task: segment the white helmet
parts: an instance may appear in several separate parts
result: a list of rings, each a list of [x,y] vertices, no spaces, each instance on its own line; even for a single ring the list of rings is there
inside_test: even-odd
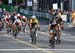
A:
[[[25,16],[22,17],[25,18]]]
[[[9,19],[11,16],[12,15],[9,15]]]
[[[33,19],[34,19],[37,17],[35,16],[30,17]]]
[[[17,15],[18,16],[20,16],[19,12]]]

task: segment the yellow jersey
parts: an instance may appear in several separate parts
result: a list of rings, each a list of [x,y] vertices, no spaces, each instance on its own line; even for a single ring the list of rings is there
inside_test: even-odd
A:
[[[30,24],[34,23],[38,24],[39,23],[37,19],[32,20],[34,19],[30,19]]]

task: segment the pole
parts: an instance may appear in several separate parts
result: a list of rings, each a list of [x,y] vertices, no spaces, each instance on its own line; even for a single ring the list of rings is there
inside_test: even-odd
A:
[[[61,11],[63,11],[63,1],[61,0]]]
[[[72,0],[72,12],[74,9],[74,0]]]
[[[37,0],[33,0],[33,15],[35,15],[35,10],[37,10]]]

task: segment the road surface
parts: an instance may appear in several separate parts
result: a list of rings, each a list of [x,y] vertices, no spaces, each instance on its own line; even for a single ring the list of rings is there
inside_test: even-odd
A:
[[[5,28],[4,30],[0,32],[0,53],[75,53],[75,28],[69,27],[66,26],[64,30],[62,32],[61,40],[61,44],[55,46],[55,49],[52,49],[49,45],[49,41],[48,43],[49,38],[48,29],[47,30],[48,26],[46,25],[40,25],[41,29],[41,30],[37,32],[38,37],[37,35],[37,41],[36,45],[32,45],[29,41],[29,34],[30,36],[28,26],[26,29],[26,33],[20,32],[18,35],[17,39],[15,39],[11,33],[7,34]]]

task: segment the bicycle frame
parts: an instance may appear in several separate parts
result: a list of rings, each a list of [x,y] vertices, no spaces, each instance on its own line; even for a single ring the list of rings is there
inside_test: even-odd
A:
[[[36,42],[36,27],[35,27],[33,28],[32,28],[31,32],[31,36],[32,44],[34,44],[35,46]]]
[[[16,27],[14,31],[14,35],[16,39],[17,37],[18,32],[19,34],[19,28],[17,24]]]

